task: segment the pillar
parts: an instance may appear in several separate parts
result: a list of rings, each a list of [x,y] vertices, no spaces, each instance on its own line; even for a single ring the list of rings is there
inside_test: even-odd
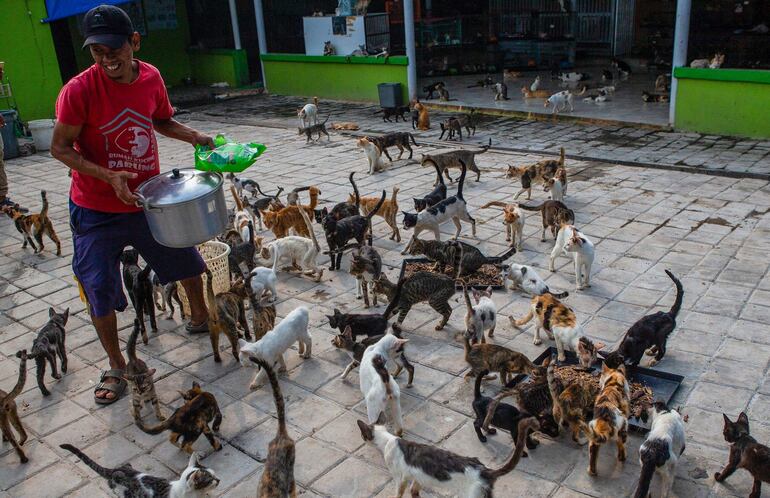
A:
[[[234,46],[236,50],[241,50],[242,48],[239,29],[237,11],[236,7],[235,0],[229,0],[229,8],[234,42]]]
[[[675,119],[675,110],[678,88],[678,81],[673,75],[674,68],[687,66],[687,59],[689,32],[691,9],[691,0],[677,0],[677,4],[674,39],[672,65],[672,74],[670,94],[669,123],[673,127]]]
[[[268,90],[264,66],[261,56],[262,55],[267,53],[267,47],[262,0],[253,0],[255,15],[260,57],[260,62],[263,86],[266,92]]]
[[[414,16],[414,9],[413,0],[404,0],[404,25],[406,53],[408,60],[407,72],[408,80],[408,92],[410,100],[416,100],[417,96],[416,52],[415,47]]]

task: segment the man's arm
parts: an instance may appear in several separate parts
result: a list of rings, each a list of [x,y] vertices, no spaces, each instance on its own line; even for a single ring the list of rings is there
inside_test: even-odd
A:
[[[163,120],[153,119],[154,128],[163,135],[168,137],[186,142],[192,145],[206,145],[214,149],[214,144],[213,139],[209,136],[201,133],[196,130],[181,123],[172,118]]]
[[[127,180],[136,178],[138,174],[125,171],[112,171],[85,159],[73,146],[81,131],[82,126],[67,125],[58,121],[55,126],[50,151],[53,157],[60,161],[70,168],[82,174],[88,175],[103,181],[113,187],[118,198],[124,203],[133,205],[139,199],[128,189]]]

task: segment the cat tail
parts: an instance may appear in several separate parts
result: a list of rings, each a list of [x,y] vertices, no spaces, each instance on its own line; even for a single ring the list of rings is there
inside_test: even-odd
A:
[[[6,396],[0,399],[0,406],[4,405],[6,401],[15,399],[22,391],[26,381],[27,371],[26,365],[28,357],[25,349],[17,353],[16,355],[21,359],[19,367],[20,368],[19,375],[16,385],[13,388]]]
[[[481,150],[475,153],[476,154],[482,154],[486,152],[491,148],[492,143],[491,136],[488,141],[488,144],[481,146]]]
[[[354,190],[355,204],[356,209],[359,210],[360,208],[360,195],[353,177],[354,177],[354,172],[351,172],[349,176],[349,180]]]
[[[442,174],[442,172],[438,164],[435,160],[431,159],[429,159],[433,164],[437,174],[438,181],[441,185],[445,185]]]
[[[460,177],[458,181],[458,188],[456,196],[459,199],[464,200],[462,192],[463,190],[464,182],[467,170],[467,167],[464,161],[460,160],[461,168],[461,173]]]
[[[481,474],[492,484],[499,478],[509,473],[515,469],[519,462],[524,451],[526,439],[529,433],[539,429],[540,425],[534,417],[529,417],[518,422],[518,431],[515,449],[507,462],[501,467],[494,470],[485,468]]]
[[[460,281],[462,284],[463,289],[463,293],[466,306],[469,313],[472,312],[473,308],[467,289],[467,287],[465,281],[461,280]]]
[[[206,276],[206,297],[208,302],[208,306],[209,318],[214,321],[217,321],[219,318],[218,308],[216,304],[216,299],[215,294],[213,288],[213,276],[210,270],[207,268],[205,272]]]
[[[244,207],[242,201],[237,194],[235,187],[231,185],[230,189],[233,197],[235,201],[236,207],[238,211],[243,211]]]
[[[665,270],[665,272],[671,279],[674,283],[676,287],[677,291],[677,295],[675,301],[673,305],[669,312],[670,315],[675,318],[677,316],[682,304],[684,292],[683,287],[680,281],[669,270]]]
[[[387,194],[386,195],[386,190],[383,189],[381,198],[375,206],[366,216],[367,221],[370,222],[370,221],[379,210],[381,208],[385,201]],[[352,177],[352,172],[351,175]]]
[[[502,201],[491,201],[486,204],[480,207],[483,209],[491,207],[500,207],[505,208],[509,205],[508,204]]]
[[[519,204],[519,207],[527,211],[543,211],[545,204],[545,202],[544,202],[537,206],[531,206],[524,204]]]
[[[47,197],[47,194],[45,190],[41,190],[42,207],[38,217],[43,225],[48,218],[48,213],[49,205]]]
[[[499,261],[501,262],[506,260],[513,256],[517,251],[515,247],[511,247],[508,251],[499,256]]]
[[[383,383],[385,387],[387,396],[388,399],[392,399],[393,395],[392,390],[390,384],[390,375],[386,367],[386,362],[385,358],[381,355],[377,354],[372,359],[372,365],[374,369],[379,376]]]
[[[568,291],[564,291],[560,293],[558,293],[554,292],[549,289],[548,288],[548,293],[549,293],[553,296],[559,299],[561,299],[565,298],[569,296],[569,292]]]
[[[394,186],[392,192],[391,199],[390,197],[390,202],[395,206],[397,206],[397,195],[400,190],[398,186]]]
[[[402,289],[405,279],[401,278],[397,284],[395,293],[393,298],[384,312],[383,316],[386,320],[390,318],[395,311],[398,306]]]
[[[268,377],[273,392],[278,421],[278,434],[288,436],[287,428],[285,418],[285,406],[279,383],[276,374],[270,365],[262,359],[249,356],[250,360],[261,367],[265,372]]]
[[[146,426],[143,419],[135,419],[135,423],[139,429],[143,432],[147,434],[155,435],[161,433],[169,428],[173,419],[173,415],[165,420],[156,425],[150,427]],[[210,307],[216,307],[215,305]]]
[[[412,133],[408,133],[409,138],[410,138],[413,145],[418,146],[419,146],[416,142],[414,137]]]
[[[152,269],[149,264],[147,264],[144,269],[142,269],[138,275],[138,279],[141,280],[148,279],[149,275],[152,270]]]
[[[373,115],[380,114],[378,113],[383,113],[384,111],[385,110],[381,108],[380,110],[376,111],[373,113],[371,114]]]
[[[646,498],[649,494],[649,489],[657,466],[662,466],[668,457],[668,447],[665,452],[651,451],[644,451],[644,449],[640,450],[641,469],[638,484],[633,498]]]
[[[481,390],[481,383],[484,377],[489,373],[489,369],[485,369],[478,374],[475,381],[474,388],[474,400],[478,400],[482,397]]]
[[[314,96],[313,99],[313,104],[317,107],[319,103],[319,100],[317,96]]]
[[[59,447],[70,452],[77,456],[80,460],[93,470],[100,476],[108,480],[112,477],[113,469],[109,469],[101,466],[94,461],[79,449],[70,444],[61,444]]]
[[[565,151],[564,147],[561,147],[560,150],[559,167],[563,168],[564,167],[565,157]]]
[[[550,395],[552,399],[552,403],[555,404],[559,403],[559,397],[562,391],[561,387],[556,379],[555,374],[555,370],[557,359],[553,356],[552,356],[546,370],[547,374],[547,381]]]
[[[321,252],[320,246],[317,239],[308,215],[304,208],[300,206],[299,212],[310,234],[310,237],[313,242],[315,248],[317,252]],[[275,260],[277,263],[277,258]]]
[[[135,319],[132,332],[128,340],[126,348],[127,355],[130,363],[137,361],[136,350],[136,345],[138,336],[141,329],[141,324],[139,319]]]

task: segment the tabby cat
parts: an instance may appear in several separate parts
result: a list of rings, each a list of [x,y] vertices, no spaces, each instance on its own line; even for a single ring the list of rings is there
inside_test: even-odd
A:
[[[270,297],[264,297],[258,300],[253,294],[249,296],[252,312],[252,326],[254,334],[254,340],[259,341],[266,333],[275,327],[276,311],[275,306]]]
[[[436,262],[435,271],[443,272],[447,264],[454,269],[454,278],[471,275],[485,264],[491,264],[492,260],[483,254],[476,246],[460,241],[453,241],[423,240],[415,238],[409,248],[409,255],[424,255],[429,259]],[[495,260],[495,264],[508,259],[518,251],[514,246]]]
[[[558,232],[562,224],[574,224],[575,218],[574,211],[570,209],[562,202],[555,200],[547,200],[537,206],[519,205],[520,208],[527,211],[540,211],[542,216],[542,224],[543,228],[542,232],[541,241],[545,242],[546,229],[549,227],[555,240]]]
[[[410,141],[412,145],[418,146],[412,134],[408,132],[394,132],[378,136],[367,136],[366,138],[377,146],[380,151],[387,157],[389,161],[393,161],[387,149],[394,146],[398,148],[400,152],[397,159],[401,159],[405,149],[409,151],[409,159],[412,159],[413,155],[413,149],[411,148]]]
[[[501,384],[506,384],[510,373],[522,373],[529,374],[536,366],[522,353],[495,344],[483,343],[470,345],[471,334],[467,332],[463,336],[465,361],[469,364],[470,370],[465,374],[464,378],[474,377],[484,370],[499,372]]]
[[[547,378],[549,390],[553,404],[553,416],[558,424],[571,429],[573,441],[581,445],[585,444],[585,440],[581,441],[580,437],[581,433],[588,435],[589,431],[587,423],[593,414],[594,404],[598,391],[593,383],[587,384],[575,381],[565,387],[555,374],[556,364],[556,358],[552,357],[547,368]],[[566,368],[575,368],[568,365]]]
[[[45,235],[53,241],[57,248],[56,255],[61,257],[61,244],[59,239],[54,230],[53,225],[48,215],[48,210],[49,206],[47,198],[46,191],[41,191],[42,207],[39,214],[24,214],[19,205],[5,206],[1,208],[6,215],[13,220],[17,231],[22,234],[24,241],[21,248],[26,248],[28,243],[36,254],[42,252],[44,248],[43,235]],[[33,237],[38,242],[39,248],[34,244]]]
[[[390,302],[383,315],[387,320],[399,309],[397,323],[401,325],[412,306],[417,303],[427,301],[430,306],[443,317],[436,326],[434,330],[440,330],[444,327],[452,313],[452,309],[449,300],[455,293],[454,280],[444,275],[422,271],[414,273],[410,276],[399,281],[394,290]],[[377,281],[380,286],[388,285],[392,286],[383,272]],[[377,285],[374,290],[377,292]]]
[[[238,362],[238,334],[234,327],[229,326],[224,314],[220,314],[219,306],[213,304],[208,307],[208,322],[209,336],[213,351],[214,361],[218,363],[222,361],[219,349],[219,338],[220,334],[224,334],[228,339],[230,343],[232,353]],[[217,303],[213,288],[213,277],[211,272],[207,267],[206,272],[207,281],[206,284],[206,298],[209,303]]]
[[[480,171],[475,161],[475,156],[488,151],[491,146],[491,138],[489,144],[482,147],[480,151],[474,151],[462,149],[438,154],[423,154],[421,161],[421,166],[426,167],[430,165],[435,165],[441,170],[449,181],[453,181],[448,172],[449,168],[462,169],[462,162],[466,165],[468,170],[475,172],[477,176],[476,181],[480,181]],[[438,185],[438,179],[434,185]]]
[[[7,393],[0,389],[0,429],[2,432],[2,441],[9,441],[16,451],[20,459],[21,463],[27,463],[28,459],[21,447],[26,441],[28,436],[22,424],[18,414],[15,398],[22,392],[26,379],[27,372],[26,363],[28,359],[26,349],[16,353],[16,357],[20,358],[19,373],[18,379],[16,385]],[[15,429],[19,436],[18,442],[11,430],[11,425]]]
[[[139,334],[141,330],[139,319],[134,319],[134,327],[127,343],[126,349],[128,360],[125,370],[124,376],[131,388],[132,402],[132,415],[135,420],[142,419],[141,412],[144,405],[149,402],[153,405],[156,418],[161,421],[165,420],[161,410],[159,400],[155,390],[153,376],[156,372],[156,368],[148,368],[145,362],[136,356],[136,345]]]
[[[330,116],[327,116],[326,120],[320,123],[310,125],[303,128],[303,127],[298,128],[298,135],[306,135],[306,143],[310,143],[313,133],[317,134],[316,142],[321,139],[322,134],[326,135],[328,140],[330,141],[330,136],[325,126]]]
[[[349,273],[357,278],[357,291],[356,298],[360,299],[363,294],[364,305],[367,309],[370,305],[368,288],[372,287],[373,305],[377,307],[377,295],[373,289],[375,280],[378,279],[382,271],[382,259],[378,252],[372,246],[364,246],[352,252]]]
[[[250,299],[251,289],[245,282],[243,278],[240,277],[232,282],[228,291],[217,294],[215,298],[220,319],[225,321],[226,326],[237,336],[241,335],[237,328],[237,323],[244,332],[246,340],[251,340],[251,335],[246,317],[245,306],[244,300]]]

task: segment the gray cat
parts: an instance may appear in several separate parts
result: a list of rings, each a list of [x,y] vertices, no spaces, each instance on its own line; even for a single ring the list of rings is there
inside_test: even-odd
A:
[[[383,314],[386,319],[390,318],[398,308],[399,314],[397,322],[400,326],[411,308],[414,304],[427,301],[430,306],[442,316],[442,320],[436,325],[435,330],[442,330],[452,313],[452,309],[449,300],[455,293],[455,285],[453,279],[444,275],[423,271],[415,273],[408,277],[399,281],[397,285],[392,284],[383,273],[377,281],[374,291],[378,291],[378,284],[383,291],[380,293],[388,294],[390,298],[390,303]]]
[[[328,140],[330,141],[330,136],[325,125],[331,116],[327,116],[326,120],[320,123],[314,124],[303,128],[301,127],[298,128],[298,135],[306,135],[306,143],[310,143],[312,136],[314,133],[318,135],[316,141],[320,140],[322,134],[326,135]]]
[[[480,171],[475,162],[475,156],[488,151],[491,146],[491,138],[489,143],[482,147],[480,151],[474,151],[462,149],[438,154],[423,154],[421,162],[421,166],[426,167],[434,165],[445,174],[446,178],[451,182],[453,181],[449,175],[448,169],[453,168],[462,170],[462,163],[464,163],[470,171],[475,172],[477,176],[476,181],[480,181]],[[438,184],[438,180],[435,181],[434,186]]]
[[[350,274],[357,278],[357,291],[356,298],[359,299],[363,296],[364,304],[365,308],[370,307],[368,286],[372,288],[373,301],[372,305],[377,306],[377,296],[373,289],[376,281],[379,277],[382,271],[382,259],[378,252],[371,246],[364,246],[351,254]]]

